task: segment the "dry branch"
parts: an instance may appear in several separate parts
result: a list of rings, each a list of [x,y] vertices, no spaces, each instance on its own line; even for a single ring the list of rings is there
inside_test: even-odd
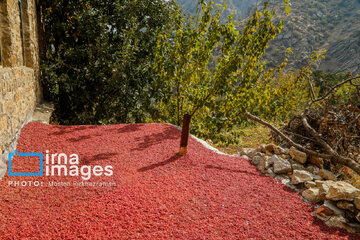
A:
[[[246,112],[245,115],[251,119],[269,128],[278,135],[284,139],[287,143],[304,152],[310,155],[327,159],[330,159],[332,156],[328,154],[324,154],[313,151],[306,148],[298,144],[292,140],[271,124],[253,115],[248,112]]]
[[[314,137],[316,142],[320,144],[325,150],[328,154],[319,153],[308,149],[298,144],[292,140],[271,124],[247,112],[244,114],[251,119],[269,128],[282,138],[292,146],[310,155],[327,159],[331,159],[333,162],[342,164],[350,168],[359,174],[360,174],[360,164],[349,158],[341,156],[334,151],[325,141],[321,139],[320,135],[309,125],[306,119],[305,115],[302,115],[302,121],[304,126],[309,133]]]

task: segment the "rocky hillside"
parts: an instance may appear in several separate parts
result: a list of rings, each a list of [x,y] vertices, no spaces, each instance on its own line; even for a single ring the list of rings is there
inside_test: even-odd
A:
[[[311,53],[316,50],[327,49],[326,57],[319,67],[326,72],[343,72],[360,73],[360,0],[291,0],[291,12],[289,16],[279,15],[285,19],[285,26],[282,33],[270,45],[266,57],[270,65],[274,66],[284,59],[286,48],[291,47],[294,53],[289,59],[291,67],[300,68],[306,64]],[[227,0],[228,7],[227,14],[234,12],[239,17],[243,18],[255,11],[256,5],[262,6],[261,0]],[[196,12],[196,0],[177,0],[181,6],[192,14]],[[279,10],[283,5],[283,0],[270,0],[269,6],[275,10]],[[221,3],[223,0],[216,0],[215,3]],[[244,23],[245,19],[238,24]]]
[[[321,63],[320,68],[326,72],[343,72],[360,73],[360,0],[292,0],[292,9],[290,15],[285,18],[285,26],[282,33],[272,43],[267,55],[269,62],[276,64],[284,58],[284,49],[291,47],[294,53],[290,59],[291,65],[297,68],[304,66],[307,63],[309,55],[315,50],[326,49],[327,51],[325,60]],[[277,0],[272,2],[275,9],[279,9],[283,1]]]

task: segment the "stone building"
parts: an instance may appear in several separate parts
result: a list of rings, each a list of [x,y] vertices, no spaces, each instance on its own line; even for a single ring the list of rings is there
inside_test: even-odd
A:
[[[41,98],[41,90],[39,78],[40,73],[39,66],[38,15],[37,17],[38,0],[0,0],[0,178],[2,174],[1,167],[6,169],[7,151],[11,150],[23,125],[30,120],[32,112],[34,111],[36,104]]]

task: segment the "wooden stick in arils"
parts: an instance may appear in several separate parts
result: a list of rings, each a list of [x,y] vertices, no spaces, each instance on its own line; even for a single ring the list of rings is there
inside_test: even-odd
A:
[[[185,155],[187,153],[188,143],[190,132],[190,124],[191,118],[192,116],[188,114],[185,114],[183,118],[183,122],[181,135],[180,148],[179,154],[181,155]]]

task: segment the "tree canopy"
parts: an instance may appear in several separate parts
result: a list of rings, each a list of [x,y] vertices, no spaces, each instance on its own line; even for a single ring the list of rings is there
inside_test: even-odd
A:
[[[118,0],[114,1],[100,0],[61,0],[59,1],[43,1],[43,7],[47,47],[46,56],[42,63],[44,93],[45,97],[56,102],[56,113],[61,124],[90,124],[128,122],[138,122],[143,121],[154,106],[154,102],[160,92],[151,89],[154,78],[152,69],[157,36],[171,25],[174,13],[177,9],[177,5],[170,1],[152,0]]]

